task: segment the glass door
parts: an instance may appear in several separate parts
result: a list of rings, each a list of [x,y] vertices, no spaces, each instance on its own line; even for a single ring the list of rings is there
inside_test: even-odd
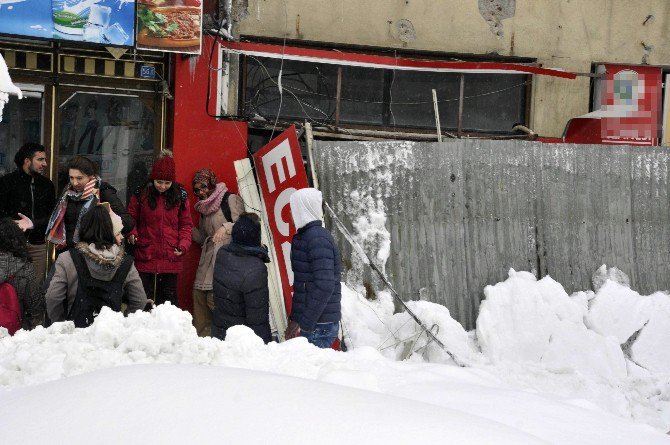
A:
[[[44,87],[40,85],[16,84],[23,92],[23,100],[10,95],[9,101],[4,108],[2,122],[0,122],[0,176],[15,170],[14,157],[19,148],[26,143],[30,142],[44,144]]]
[[[83,155],[95,161],[99,166],[102,180],[109,183],[117,189],[118,195],[126,204],[135,188],[145,183],[152,165],[154,153],[160,144],[161,118],[161,101],[154,94],[141,92],[125,94],[64,88],[59,91],[57,130],[58,170],[58,189],[62,190],[68,180],[67,161],[75,155]]]

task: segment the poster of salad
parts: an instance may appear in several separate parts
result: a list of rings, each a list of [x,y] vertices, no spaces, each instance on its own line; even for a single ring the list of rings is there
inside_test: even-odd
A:
[[[137,48],[140,49],[193,54],[200,54],[201,50],[202,28],[202,0],[138,0],[137,11]]]
[[[0,34],[15,36],[23,36],[53,40],[62,40],[86,42],[108,46],[133,46],[135,35],[135,0],[0,0]]]

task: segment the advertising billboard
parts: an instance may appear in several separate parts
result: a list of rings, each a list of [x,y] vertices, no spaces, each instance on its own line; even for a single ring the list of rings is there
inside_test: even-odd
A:
[[[112,46],[133,46],[135,33],[135,0],[0,0],[0,34],[41,39],[75,41]]]
[[[263,201],[272,234],[273,243],[276,253],[287,314],[291,314],[293,275],[290,258],[291,241],[296,229],[290,213],[289,198],[295,191],[309,186],[297,137],[295,127],[291,126],[285,131],[253,155]]]
[[[137,11],[137,49],[194,54],[200,54],[201,50],[202,30],[202,0],[138,0]]]

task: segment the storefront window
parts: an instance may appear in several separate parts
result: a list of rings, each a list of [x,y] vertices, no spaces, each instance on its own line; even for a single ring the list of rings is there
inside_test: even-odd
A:
[[[12,95],[4,109],[2,122],[0,122],[0,176],[15,170],[14,157],[19,148],[24,144],[30,142],[42,144],[42,92],[26,86],[20,85],[24,95],[22,101]]]
[[[153,109],[147,106],[140,96],[85,92],[73,92],[59,105],[59,134],[58,155],[59,165],[58,186],[61,191],[68,181],[67,162],[73,155],[84,155],[98,163],[102,180],[109,183],[117,189],[118,196],[126,203],[134,190],[145,183],[152,164],[155,144],[155,126],[157,121]]]

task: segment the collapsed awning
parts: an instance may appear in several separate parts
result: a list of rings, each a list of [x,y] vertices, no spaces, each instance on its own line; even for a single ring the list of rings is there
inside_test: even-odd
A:
[[[258,57],[279,58],[317,63],[401,70],[441,72],[517,74],[535,74],[570,79],[575,79],[577,74],[558,69],[546,68],[519,63],[456,61],[452,62],[409,58],[384,56],[341,51],[247,42],[221,41],[220,43],[223,48],[231,52]]]

